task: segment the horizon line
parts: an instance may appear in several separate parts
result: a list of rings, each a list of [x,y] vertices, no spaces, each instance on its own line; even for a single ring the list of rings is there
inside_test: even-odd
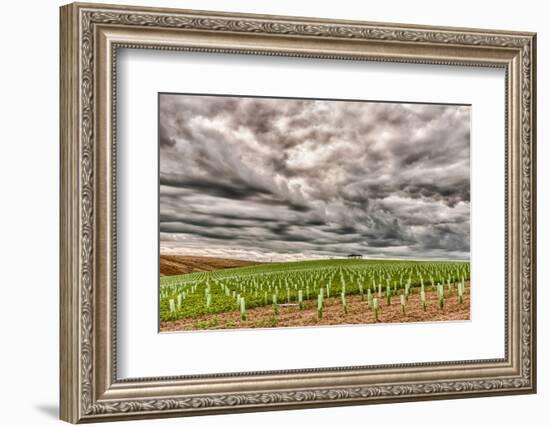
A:
[[[236,258],[232,257],[218,256],[192,255],[188,255],[164,253],[160,253],[160,257],[164,255],[169,256],[195,257],[200,258],[215,258],[240,261],[255,262],[259,264],[282,263],[314,261],[335,260],[348,260],[346,256],[337,257],[315,258],[306,258],[291,260],[281,260],[261,261],[257,261],[250,259]],[[378,257],[362,256],[361,258],[349,259],[352,260],[366,260],[399,261],[441,261],[464,262],[471,262],[470,258],[466,259],[448,258],[408,258],[394,257],[382,258]]]

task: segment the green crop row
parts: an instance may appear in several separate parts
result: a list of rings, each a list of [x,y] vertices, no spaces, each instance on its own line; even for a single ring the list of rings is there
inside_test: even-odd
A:
[[[210,314],[235,311],[240,313],[242,319],[246,318],[246,310],[262,306],[273,306],[274,314],[278,313],[279,304],[294,304],[302,306],[305,300],[316,300],[321,306],[324,298],[339,297],[347,311],[346,295],[368,295],[372,298],[381,298],[383,294],[387,301],[393,295],[404,295],[404,298],[420,289],[430,288],[437,292],[444,286],[451,288],[459,284],[458,292],[462,294],[464,281],[469,281],[470,273],[470,266],[468,262],[395,261],[384,260],[322,260],[285,263],[272,263],[239,268],[193,273],[177,276],[162,277],[160,289],[160,320],[174,320],[186,318],[195,318]]]

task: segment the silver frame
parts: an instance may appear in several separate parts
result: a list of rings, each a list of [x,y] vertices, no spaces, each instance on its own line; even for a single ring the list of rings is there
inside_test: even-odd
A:
[[[536,273],[535,68],[536,37],[534,33],[346,21],[77,3],[61,7],[60,120],[61,149],[60,288],[60,418],[73,423],[83,422],[297,408],[528,393],[536,392]],[[240,373],[157,378],[116,379],[116,61],[118,48],[155,49],[338,59],[500,67],[506,69],[506,158],[505,261],[506,326],[505,355],[503,359]]]

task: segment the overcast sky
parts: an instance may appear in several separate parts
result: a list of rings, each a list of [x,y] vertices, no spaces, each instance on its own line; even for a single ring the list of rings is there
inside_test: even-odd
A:
[[[261,260],[281,260],[338,257],[357,252],[367,257],[457,259],[470,259],[470,106],[307,100],[161,94],[160,99],[160,229],[161,251],[192,255]]]

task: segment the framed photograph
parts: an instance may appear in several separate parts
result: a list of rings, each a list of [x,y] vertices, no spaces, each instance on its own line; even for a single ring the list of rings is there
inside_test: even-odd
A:
[[[432,104],[403,102],[159,93],[159,151],[160,331],[268,328],[402,322],[470,320],[470,105]]]
[[[536,212],[535,151],[536,36],[531,33],[89,4],[72,4],[61,7],[61,208],[60,358],[61,418],[72,423],[85,422],[528,393],[536,392]]]

